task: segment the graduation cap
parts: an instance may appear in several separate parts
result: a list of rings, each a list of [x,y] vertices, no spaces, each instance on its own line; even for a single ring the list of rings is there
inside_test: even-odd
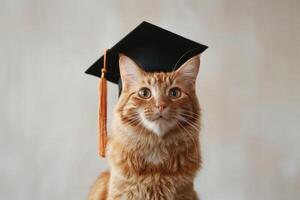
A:
[[[104,53],[104,55],[94,63],[91,67],[86,70],[87,73],[101,78],[99,84],[99,150],[100,156],[105,157],[105,150],[107,133],[106,128],[107,102],[107,85],[106,80],[119,85],[119,93],[121,93],[122,89],[119,67],[119,54],[121,53],[126,55],[136,62],[145,72],[170,72],[178,68],[190,58],[201,53],[209,47],[193,41],[171,32],[147,22],[143,22],[138,26],[115,45]]]

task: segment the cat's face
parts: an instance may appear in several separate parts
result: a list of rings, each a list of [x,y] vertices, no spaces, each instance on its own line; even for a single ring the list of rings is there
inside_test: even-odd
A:
[[[122,79],[123,89],[117,109],[117,113],[120,117],[123,124],[132,127],[138,132],[149,131],[161,137],[174,128],[179,128],[184,129],[184,126],[193,124],[195,120],[199,116],[198,107],[195,102],[197,101],[195,90],[195,82],[199,69],[200,61],[199,56],[195,56],[182,65],[178,70],[167,73],[146,73],[133,61],[129,58],[121,54],[119,62],[121,78]]]

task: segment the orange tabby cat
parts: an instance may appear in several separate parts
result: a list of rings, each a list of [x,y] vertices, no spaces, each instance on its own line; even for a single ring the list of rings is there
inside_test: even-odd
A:
[[[201,164],[201,157],[199,145],[200,113],[200,109],[195,92],[195,83],[200,65],[200,58],[198,55],[190,59],[175,71],[167,73],[146,73],[133,61],[125,55],[120,55],[119,63],[121,78],[123,85],[123,89],[114,113],[112,128],[112,132],[109,137],[107,149],[107,156],[111,168],[110,172],[105,172],[100,175],[90,192],[89,196],[89,200],[197,200],[198,198],[193,186],[194,179]]]

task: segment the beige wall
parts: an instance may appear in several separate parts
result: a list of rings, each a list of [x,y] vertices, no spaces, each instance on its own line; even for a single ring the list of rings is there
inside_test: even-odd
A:
[[[300,11],[300,4],[298,0],[281,1],[275,0],[264,1],[254,0],[160,1],[106,1],[92,0],[88,1],[60,0],[37,1],[33,0],[2,0],[0,4],[0,96],[0,199],[9,200],[71,199],[76,200],[84,199],[87,194],[89,186],[100,171],[107,168],[105,161],[98,159],[96,152],[97,79],[82,72],[102,54],[104,48],[110,47],[143,20],[151,22],[210,46],[202,57],[202,66],[198,81],[198,93],[203,109],[202,147],[204,158],[204,166],[197,179],[197,190],[205,200],[267,200],[298,199],[300,195],[300,108]],[[117,99],[117,88],[110,84],[110,112]]]

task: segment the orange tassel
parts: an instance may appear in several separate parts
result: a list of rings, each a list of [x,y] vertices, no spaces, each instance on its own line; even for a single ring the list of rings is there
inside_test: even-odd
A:
[[[106,147],[107,139],[107,83],[106,74],[107,70],[106,65],[106,58],[107,50],[105,50],[104,56],[104,60],[103,67],[101,71],[101,77],[99,81],[99,103],[98,122],[98,129],[99,155],[100,156],[104,158],[105,156]]]

